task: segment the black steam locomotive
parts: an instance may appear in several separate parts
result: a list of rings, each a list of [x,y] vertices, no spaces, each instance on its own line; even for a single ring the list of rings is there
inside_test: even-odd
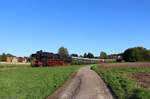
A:
[[[58,54],[51,53],[47,52],[43,52],[41,49],[41,51],[37,51],[36,53],[31,55],[31,65],[34,67],[51,66],[60,66],[64,65],[72,63],[71,62],[71,58],[69,57],[65,60]]]

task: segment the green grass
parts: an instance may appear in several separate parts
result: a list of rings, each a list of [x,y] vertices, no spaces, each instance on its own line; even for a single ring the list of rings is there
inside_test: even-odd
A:
[[[140,72],[150,72],[150,67],[111,67],[107,68],[99,66],[93,66],[92,69],[96,71],[104,80],[110,88],[113,93],[115,98],[118,99],[149,99],[150,97],[150,90],[140,87],[139,86],[136,81],[129,77],[130,74]]]
[[[50,95],[58,88],[64,83],[64,81],[68,79],[71,74],[77,70],[80,66],[70,66],[68,67],[64,67],[40,68],[24,68],[8,69],[0,71],[0,99],[43,99],[49,95]]]
[[[0,69],[7,68],[18,68],[22,67],[20,68],[25,67],[31,67],[30,64],[21,64],[23,65],[19,64],[0,64]]]

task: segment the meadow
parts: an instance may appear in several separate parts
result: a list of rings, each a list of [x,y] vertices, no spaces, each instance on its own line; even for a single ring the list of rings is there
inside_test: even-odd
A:
[[[149,99],[150,95],[150,63],[108,63],[110,64],[106,64],[96,65],[91,68],[96,71],[102,78],[106,83],[108,87],[109,87],[113,94],[115,99]]]
[[[0,99],[43,99],[50,95],[64,83],[70,76],[71,75],[81,67],[79,66],[75,66],[57,67],[37,68],[33,68],[29,66],[15,65],[8,65],[10,66],[5,65],[1,65],[0,72]]]

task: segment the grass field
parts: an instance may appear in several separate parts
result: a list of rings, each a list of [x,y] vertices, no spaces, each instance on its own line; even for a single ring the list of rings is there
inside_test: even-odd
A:
[[[64,81],[68,79],[71,74],[77,70],[80,66],[75,66],[61,67],[37,68],[32,68],[28,66],[24,68],[24,65],[21,69],[21,66],[17,65],[19,66],[15,66],[15,68],[6,68],[9,66],[3,67],[5,66],[0,66],[4,68],[0,68],[0,99],[43,99],[54,92],[54,91],[64,83]]]
[[[115,98],[118,99],[149,99],[150,97],[150,63],[128,63],[118,64],[114,63],[112,64],[105,64],[94,66],[91,68],[94,70],[101,76],[110,88],[113,93]]]
[[[25,67],[31,67],[30,64],[14,64],[4,63],[0,63],[0,69],[5,68],[15,68],[18,67],[16,68],[22,67],[20,68]]]

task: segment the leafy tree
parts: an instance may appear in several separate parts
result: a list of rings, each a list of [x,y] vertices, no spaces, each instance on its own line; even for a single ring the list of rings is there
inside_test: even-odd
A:
[[[4,52],[1,56],[1,61],[6,61],[7,57],[7,56]]]
[[[123,57],[126,62],[130,62],[143,61],[145,60],[146,50],[145,48],[141,47],[133,47],[135,48],[130,48],[125,51],[123,55]]]
[[[69,56],[69,53],[67,48],[61,47],[60,47],[58,51],[58,53],[63,60],[67,60]]]
[[[87,55],[87,58],[94,58],[94,55],[93,54],[89,52]]]
[[[86,58],[87,58],[87,53],[84,53],[83,57]]]
[[[8,57],[13,57],[15,56],[9,53],[5,55]]]
[[[145,59],[146,61],[150,61],[150,50],[147,50],[145,55]]]
[[[72,57],[78,57],[78,54],[71,54]]]
[[[85,57],[81,55],[79,57],[83,58]]]
[[[100,58],[103,59],[107,59],[108,57],[107,53],[102,51],[100,54]]]

